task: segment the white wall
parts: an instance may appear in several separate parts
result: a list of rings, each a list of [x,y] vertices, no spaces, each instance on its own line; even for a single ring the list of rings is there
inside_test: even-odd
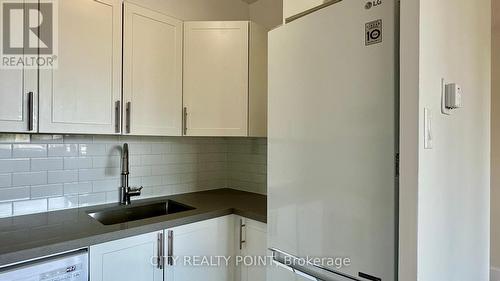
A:
[[[166,14],[186,21],[199,20],[249,20],[249,8],[247,3],[239,0],[127,0],[129,1],[148,8],[160,11]]]
[[[250,20],[255,22],[265,27],[269,30],[273,29],[277,27],[283,23],[283,0],[260,0],[249,5],[249,14]]]
[[[418,83],[419,117],[418,136],[420,140],[418,144],[418,213],[417,270],[418,280],[433,281],[449,280],[458,281],[485,281],[489,279],[489,259],[490,165],[490,45],[491,41],[490,30],[490,0],[461,1],[447,0],[419,0],[419,17],[402,17],[402,21],[410,21],[419,26],[414,36],[419,35],[418,74],[409,72]],[[464,90],[464,108],[456,111],[451,117],[440,114],[441,90],[441,78],[461,84]],[[431,151],[423,149],[423,108],[430,108],[433,114],[433,125],[434,147]],[[402,96],[417,94],[411,92],[402,92]],[[409,67],[402,64],[403,70]],[[405,219],[403,212],[401,220]],[[414,278],[401,280],[416,280]],[[403,109],[409,105],[402,105]]]
[[[492,0],[492,6],[493,10],[492,17],[492,78],[492,110],[492,122],[491,127],[492,139],[491,184],[491,251],[492,281],[500,281],[500,126],[500,81],[498,78],[500,74],[500,54],[499,50],[500,46],[500,0]]]

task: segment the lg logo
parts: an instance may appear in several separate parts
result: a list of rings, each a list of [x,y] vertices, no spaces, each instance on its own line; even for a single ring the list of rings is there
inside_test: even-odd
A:
[[[2,25],[2,39],[3,55],[34,55],[39,54],[46,55],[53,54],[54,46],[53,26],[54,24],[53,19],[54,11],[52,2],[36,3],[2,2],[2,14],[3,18]]]
[[[382,4],[382,0],[372,0],[374,1],[370,1],[365,4],[365,9],[369,10],[370,9],[373,7],[374,7],[378,6]]]

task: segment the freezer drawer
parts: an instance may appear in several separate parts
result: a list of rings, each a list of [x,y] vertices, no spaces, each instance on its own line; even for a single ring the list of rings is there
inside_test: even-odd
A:
[[[84,250],[78,251],[33,261],[0,269],[0,281],[88,281],[88,251]]]

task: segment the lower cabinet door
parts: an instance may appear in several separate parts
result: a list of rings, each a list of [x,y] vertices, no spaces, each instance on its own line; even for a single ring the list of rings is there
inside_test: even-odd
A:
[[[231,215],[182,226],[166,230],[165,235],[166,254],[165,281],[234,281],[234,267],[233,262],[234,246],[235,242],[234,237],[234,216]],[[226,265],[225,258],[231,257],[231,260]],[[172,257],[170,260],[168,256]]]
[[[267,225],[263,223],[245,218],[239,218],[238,224],[240,224],[239,231],[242,233],[239,236],[241,240],[240,244],[240,251],[241,261],[238,265],[237,271],[239,276],[239,281],[266,281],[266,266],[270,261],[270,259],[265,259],[267,252]]]
[[[158,256],[158,245],[164,231],[160,231],[113,241],[93,246],[90,247],[90,281],[163,281],[163,270],[158,266],[156,261]]]

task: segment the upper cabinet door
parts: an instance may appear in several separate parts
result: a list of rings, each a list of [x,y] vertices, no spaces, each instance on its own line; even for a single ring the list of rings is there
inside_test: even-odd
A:
[[[248,136],[248,67],[249,23],[245,21],[227,22],[184,22],[184,98],[186,135],[191,136]]]
[[[59,48],[57,57],[58,67],[51,70],[40,70],[40,133],[78,133],[111,134],[120,132],[121,72],[121,11],[122,5],[120,0],[73,0],[71,1],[58,1],[59,17],[58,31],[59,37]]]
[[[3,65],[0,69],[0,132],[36,132],[38,123],[37,118],[37,98],[38,94],[37,71],[36,67],[31,69],[25,68],[20,63],[18,68],[10,65]],[[16,42],[22,34],[11,32],[10,36],[4,44],[12,48],[16,48]],[[24,61],[28,61],[37,55],[11,55],[16,58],[22,57]],[[23,41],[20,48],[22,53],[26,53],[27,42]],[[23,21],[23,13],[11,15],[11,17],[19,16],[22,22],[27,25],[27,21]],[[34,15],[30,15],[32,20],[39,20],[32,17],[39,15],[35,13]],[[2,61],[7,58],[12,57],[6,53],[6,57],[2,57]]]
[[[151,135],[180,136],[182,132],[182,44],[183,28],[182,21],[129,3],[125,3],[124,34],[124,97],[125,133],[136,135]]]

